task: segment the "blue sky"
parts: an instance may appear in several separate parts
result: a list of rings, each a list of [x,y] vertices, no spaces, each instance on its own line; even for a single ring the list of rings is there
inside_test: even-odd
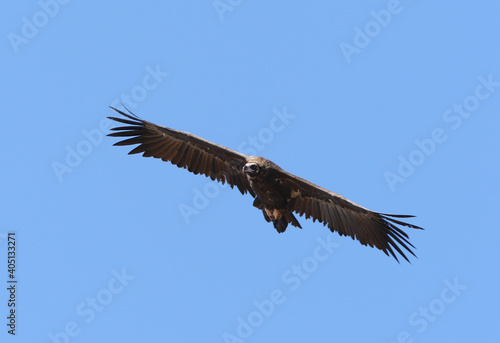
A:
[[[500,50],[498,46],[500,5],[495,1],[440,3],[416,1],[319,1],[312,3],[285,1],[242,1],[88,2],[44,0],[11,3],[1,14],[3,128],[0,235],[0,336],[4,342],[13,340],[9,331],[7,240],[10,232],[16,239],[16,335],[20,342],[103,342],[126,341],[180,342],[462,342],[498,340],[497,313],[500,278],[498,271],[500,233],[498,229],[500,125]],[[252,205],[252,198],[157,160],[127,155],[128,148],[111,146],[117,140],[105,136],[111,126],[109,106],[122,102],[144,119],[169,127],[190,132],[231,148],[267,157],[285,169],[378,212],[418,215],[412,221],[426,231],[408,230],[418,258],[399,264],[381,252],[330,232],[320,224],[299,217],[303,230],[291,227],[280,236]]]

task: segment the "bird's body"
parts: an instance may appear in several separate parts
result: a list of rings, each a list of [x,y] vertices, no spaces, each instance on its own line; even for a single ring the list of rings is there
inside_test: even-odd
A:
[[[281,233],[285,231],[288,223],[300,228],[302,228],[292,213],[292,204],[294,200],[291,189],[282,179],[277,171],[282,171],[282,169],[271,161],[261,157],[249,156],[249,162],[243,168],[247,178],[250,187],[255,194],[254,206],[262,211],[267,222],[272,221],[278,232]],[[252,166],[259,168],[252,173]],[[264,165],[265,168],[259,167]]]
[[[418,229],[422,228],[401,221],[395,218],[407,218],[413,216],[384,214],[369,210],[341,196],[285,171],[274,163],[262,157],[248,156],[208,141],[189,133],[175,130],[151,123],[113,108],[127,119],[110,117],[111,119],[128,125],[114,128],[109,136],[120,137],[131,137],[114,144],[118,145],[129,145],[140,144],[128,154],[142,153],[144,157],[153,157],[168,161],[195,174],[201,174],[223,183],[228,182],[232,188],[236,186],[242,194],[249,193],[254,197],[253,205],[262,211],[266,221],[271,222],[279,233],[284,232],[289,224],[302,228],[293,213],[319,221],[341,235],[346,235],[358,240],[362,244],[378,248],[387,255],[391,254],[397,260],[395,251],[408,260],[400,247],[415,255],[409,248],[414,246],[408,241],[408,235],[396,225]]]

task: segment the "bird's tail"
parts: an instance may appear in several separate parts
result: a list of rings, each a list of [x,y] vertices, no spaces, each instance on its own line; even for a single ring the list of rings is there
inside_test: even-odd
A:
[[[284,232],[286,229],[289,223],[298,228],[302,229],[301,225],[300,224],[293,214],[294,213],[287,213],[280,218],[272,221],[276,230],[280,233]]]

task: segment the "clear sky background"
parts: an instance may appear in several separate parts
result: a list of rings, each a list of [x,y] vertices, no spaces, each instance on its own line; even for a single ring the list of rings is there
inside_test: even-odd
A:
[[[0,341],[15,341],[8,332],[7,235],[16,233],[16,337],[18,342],[467,342],[498,341],[499,269],[500,70],[500,4],[496,1],[469,2],[377,1],[210,1],[80,2],[33,1],[13,2],[3,9],[0,22],[2,61],[2,159],[0,235]],[[285,169],[378,212],[418,215],[410,221],[426,231],[407,230],[419,256],[399,264],[379,251],[332,233],[319,223],[299,218],[303,231],[292,227],[280,235],[252,204],[252,198],[158,160],[126,155],[131,148],[111,146],[118,140],[104,136],[112,125],[105,117],[115,114],[107,106],[121,102],[144,119],[200,136],[231,148],[267,157]]]

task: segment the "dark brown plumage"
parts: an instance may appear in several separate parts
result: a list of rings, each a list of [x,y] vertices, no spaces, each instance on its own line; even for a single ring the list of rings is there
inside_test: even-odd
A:
[[[278,233],[284,232],[289,224],[301,228],[293,212],[322,223],[343,236],[349,236],[363,244],[380,249],[387,255],[391,255],[397,260],[396,252],[409,261],[403,249],[415,256],[410,247],[415,248],[408,240],[408,235],[396,225],[417,229],[422,228],[401,221],[396,218],[408,218],[414,216],[377,213],[367,209],[341,196],[285,171],[272,162],[262,157],[248,156],[198,137],[189,133],[175,130],[154,124],[112,107],[117,112],[126,118],[108,117],[110,119],[127,125],[110,129],[116,131],[107,136],[120,137],[129,137],[113,145],[137,145],[129,154],[141,153],[145,157],[155,157],[186,169],[195,174],[201,174],[223,183],[227,182],[232,188],[236,186],[242,194],[249,193],[255,198],[253,205],[262,211],[267,222],[272,221]]]

